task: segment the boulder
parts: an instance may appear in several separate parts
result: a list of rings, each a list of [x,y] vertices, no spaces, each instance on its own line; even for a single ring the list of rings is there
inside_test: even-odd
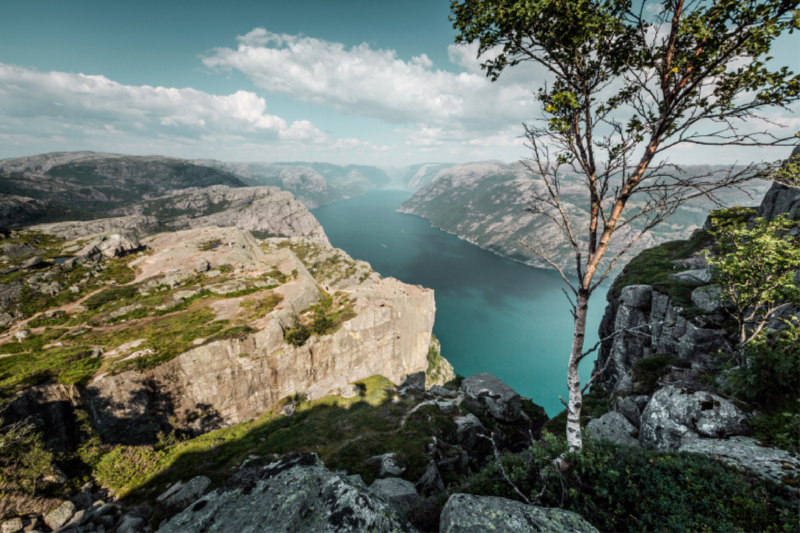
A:
[[[710,283],[712,279],[712,275],[710,269],[692,269],[668,275],[670,280],[693,285],[702,285]]]
[[[638,446],[638,429],[622,414],[613,410],[599,418],[593,419],[587,424],[586,428],[589,432],[591,438],[597,440],[608,440],[620,444],[631,446]]]
[[[697,307],[708,313],[712,313],[718,311],[724,307],[722,300],[722,292],[720,288],[716,286],[710,286],[706,287],[700,287],[691,292],[691,297],[692,303]]]
[[[2,526],[0,526],[0,533],[17,533],[23,530],[23,523],[21,518],[13,518],[2,523]]]
[[[20,268],[25,269],[31,269],[40,268],[46,265],[42,259],[42,258],[35,256],[20,264]]]
[[[456,395],[455,391],[450,390],[440,385],[434,385],[428,389],[428,393],[432,394],[432,395],[441,397],[446,398],[454,398]]]
[[[245,290],[247,287],[242,283],[238,281],[230,281],[224,283],[212,285],[208,286],[207,289],[216,294],[221,295],[226,295]]]
[[[675,451],[688,441],[699,438],[711,438],[716,439],[745,434],[746,430],[744,423],[746,418],[744,414],[728,400],[707,392],[693,392],[671,386],[666,386],[655,393],[642,414],[639,441],[643,447],[660,451]]]
[[[44,516],[44,521],[53,531],[57,530],[67,523],[71,519],[75,512],[75,505],[69,501],[65,501],[60,505],[52,510]]]
[[[649,285],[631,285],[623,288],[620,295],[620,299],[623,305],[642,311],[649,311],[652,303],[652,287]]]
[[[425,472],[415,485],[416,489],[422,494],[428,495],[435,494],[439,494],[445,492],[445,486],[435,462],[431,460]]]
[[[144,531],[146,526],[146,521],[142,518],[129,515],[126,515],[122,520],[116,531],[118,533],[140,533]]]
[[[123,230],[104,237],[100,241],[95,244],[103,256],[107,258],[122,257],[141,248],[141,244],[135,234],[131,231],[127,231]]]
[[[208,260],[204,258],[197,260],[195,270],[199,273],[206,272],[210,270],[210,264]]]
[[[184,507],[201,496],[211,483],[210,479],[204,476],[197,476],[182,486],[173,494],[164,499],[164,503],[169,506]]]
[[[457,426],[457,431],[456,435],[458,444],[466,451],[470,452],[480,447],[481,443],[480,441],[485,440],[480,436],[486,434],[486,429],[475,415],[471,413],[464,416],[455,418],[455,422]]]
[[[765,446],[752,438],[744,436],[735,436],[728,439],[696,439],[688,441],[682,444],[678,451],[703,454],[751,471],[764,478],[782,484],[788,475],[792,475],[795,480],[800,476],[800,459],[781,449]]]
[[[422,500],[417,491],[414,484],[401,478],[387,478],[375,480],[369,489],[374,494],[385,501],[389,503],[403,515]]]
[[[414,532],[413,527],[387,502],[343,476],[327,470],[317,457],[311,454],[293,454],[276,463],[263,467],[250,467],[242,469],[218,489],[206,495],[170,520],[157,531],[161,533],[182,533],[190,531],[228,531],[240,533],[254,533],[266,531],[291,531],[297,533],[353,533],[365,531],[384,532],[397,531]]]
[[[542,508],[503,498],[490,496],[478,496],[463,494],[455,494],[450,497],[441,513],[439,532],[444,533],[484,533],[488,531],[495,533],[531,533],[548,532],[579,533],[597,533],[597,529],[580,516],[574,513],[555,508]]]
[[[425,391],[426,375],[424,371],[409,374],[400,388],[405,388],[413,390],[421,391]]]
[[[519,394],[494,375],[487,373],[482,373],[471,376],[463,381],[461,387],[466,396],[476,399],[482,399],[490,413],[495,418],[504,422],[515,422],[520,418],[521,408],[521,398]]]
[[[631,396],[627,396],[623,397],[618,397],[614,406],[615,411],[623,415],[632,425],[638,429],[640,427],[641,417],[641,409],[636,399]]]
[[[397,453],[388,453],[381,455],[372,457],[367,459],[366,463],[373,468],[378,478],[395,477],[402,476],[406,469],[400,467],[397,463]]]
[[[448,401],[436,401],[435,403],[440,410],[445,414],[451,414],[455,412],[456,406],[454,402]]]

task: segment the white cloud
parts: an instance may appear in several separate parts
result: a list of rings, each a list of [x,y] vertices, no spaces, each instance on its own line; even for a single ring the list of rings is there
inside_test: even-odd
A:
[[[265,100],[252,92],[240,91],[230,95],[219,96],[188,88],[174,88],[122,85],[103,76],[56,72],[43,72],[0,63],[0,119],[4,123],[3,130],[13,130],[16,135],[27,135],[35,139],[56,135],[104,144],[108,137],[131,137],[130,141],[159,138],[185,144],[201,143],[206,136],[223,136],[267,144],[285,142],[316,143],[325,142],[327,137],[308,121],[297,121],[290,125],[282,118],[268,113]]]
[[[530,119],[535,109],[532,93],[545,80],[542,71],[533,65],[522,65],[510,70],[494,84],[486,78],[476,57],[477,46],[449,46],[448,51],[451,62],[460,67],[464,72],[452,72],[434,68],[432,61],[424,54],[405,61],[399,58],[394,50],[373,49],[366,43],[348,48],[342,44],[298,35],[274,34],[263,28],[257,28],[240,38],[238,48],[218,48],[202,61],[209,68],[242,71],[260,88],[335,109],[344,114],[372,117],[394,124],[421,124],[475,133],[504,128]]]

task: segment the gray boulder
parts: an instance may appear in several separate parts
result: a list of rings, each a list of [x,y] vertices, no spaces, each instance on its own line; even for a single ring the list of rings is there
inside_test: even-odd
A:
[[[455,392],[444,387],[440,385],[434,385],[428,389],[428,393],[432,394],[436,396],[447,398],[452,398],[456,396]]]
[[[0,526],[0,532],[5,533],[17,533],[23,530],[23,523],[21,518],[13,518],[2,523],[2,526]]]
[[[117,533],[140,533],[144,531],[146,526],[146,522],[143,518],[127,515],[122,520],[120,524],[116,530]]]
[[[587,424],[586,428],[589,432],[590,438],[597,440],[608,440],[620,444],[631,446],[638,446],[638,429],[619,412],[612,411],[599,418],[593,419]]]
[[[368,465],[372,467],[379,478],[394,477],[402,476],[406,469],[400,467],[397,463],[398,454],[392,453],[388,453],[381,455],[372,457],[366,460]]]
[[[709,313],[712,313],[718,311],[724,307],[722,300],[722,292],[720,288],[716,286],[710,286],[706,287],[700,287],[691,292],[691,297],[692,303],[697,307]]]
[[[232,477],[220,488],[204,496],[192,505],[171,519],[159,529],[159,533],[182,533],[190,531],[228,531],[240,533],[251,533],[291,531],[295,533],[352,533],[365,531],[384,532],[415,532],[414,528],[386,501],[342,476],[327,470],[317,457],[311,454],[293,454],[276,463],[263,467],[244,468]]]
[[[465,416],[455,418],[455,422],[457,426],[457,442],[465,451],[470,452],[481,446],[481,435],[486,435],[486,429],[475,415],[470,413]]]
[[[141,244],[136,236],[132,231],[127,230],[123,230],[107,236],[102,237],[100,241],[95,243],[95,245],[103,256],[107,258],[122,257],[141,248]]]
[[[710,269],[692,269],[668,275],[670,280],[688,284],[698,285],[702,285],[710,283],[712,279],[712,275]]]
[[[632,396],[618,397],[615,404],[615,411],[621,414],[634,426],[638,429],[640,427],[641,415],[641,409],[639,406],[639,402]]]
[[[42,267],[46,264],[39,256],[35,256],[20,264],[20,268],[25,269],[33,269]]]
[[[649,285],[631,285],[623,288],[620,295],[620,299],[622,304],[637,310],[646,311],[650,310],[652,299],[652,287]]]
[[[422,499],[418,493],[414,484],[401,478],[388,478],[375,480],[368,490],[390,504],[401,513],[404,514],[410,509],[419,503]]]
[[[515,422],[520,418],[521,408],[521,396],[509,386],[493,375],[488,373],[480,373],[467,378],[462,382],[461,389],[467,396],[476,399],[482,399],[490,413],[495,418],[504,422]]]
[[[441,514],[440,533],[484,533],[488,531],[495,533],[539,533],[543,532],[584,533],[597,533],[597,529],[577,514],[559,509],[537,507],[498,497],[461,494],[454,494],[447,502]]]
[[[71,519],[75,512],[75,505],[69,501],[64,501],[62,504],[52,510],[43,517],[46,524],[54,531],[59,529]]]
[[[420,493],[428,495],[433,494],[439,494],[445,492],[445,486],[435,462],[431,460],[424,474],[417,482],[415,486]]]
[[[742,436],[735,436],[728,439],[699,439],[691,440],[682,444],[678,451],[703,454],[713,457],[722,461],[754,472],[760,476],[780,484],[788,474],[793,474],[796,479],[800,474],[800,459],[794,457],[787,451],[763,445],[753,438]]]
[[[196,267],[195,268],[196,272],[201,273],[206,272],[210,270],[210,264],[208,260],[204,258],[200,258],[196,263]]]
[[[401,388],[406,388],[412,390],[421,391],[419,392],[425,391],[426,379],[426,375],[424,371],[423,371],[408,375]]]
[[[728,400],[707,392],[692,392],[671,386],[666,386],[655,393],[642,414],[639,441],[642,446],[649,449],[663,451],[675,451],[688,441],[699,438],[709,438],[718,439],[746,433],[744,424],[746,416]]]

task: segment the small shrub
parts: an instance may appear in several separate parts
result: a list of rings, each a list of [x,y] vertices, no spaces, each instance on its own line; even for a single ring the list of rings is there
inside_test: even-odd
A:
[[[668,373],[671,367],[686,368],[691,368],[691,363],[663,354],[658,354],[635,361],[632,368],[633,393],[641,395],[649,395],[654,393],[659,387],[659,380]]]
[[[297,326],[287,329],[285,333],[285,339],[287,343],[296,346],[302,346],[308,339],[311,335],[312,331],[309,327],[303,324],[298,324]]]
[[[98,309],[108,303],[130,299],[138,295],[138,287],[126,285],[127,286],[116,287],[110,288],[93,295],[85,300],[83,304],[87,309],[92,310]]]

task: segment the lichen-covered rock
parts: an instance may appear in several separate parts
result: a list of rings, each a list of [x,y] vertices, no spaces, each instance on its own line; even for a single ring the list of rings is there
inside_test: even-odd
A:
[[[697,307],[708,313],[712,313],[718,311],[724,307],[722,300],[722,292],[720,288],[716,286],[710,286],[706,287],[700,287],[691,292],[691,297],[692,303]]]
[[[521,408],[521,396],[509,386],[493,375],[488,373],[481,373],[469,377],[462,382],[461,389],[469,398],[482,399],[492,416],[497,419],[504,422],[515,422],[520,418]]]
[[[728,400],[707,392],[693,392],[671,386],[666,386],[655,393],[642,414],[639,441],[642,446],[649,449],[663,451],[674,451],[690,440],[701,438],[710,438],[717,439],[746,433],[744,424],[746,416]]]
[[[447,502],[441,514],[439,532],[444,533],[485,533],[489,531],[496,533],[538,533],[542,532],[563,533],[597,533],[597,529],[577,514],[559,509],[542,508],[503,498],[490,496],[478,496],[463,494],[454,494]]]
[[[375,495],[394,506],[400,513],[404,514],[410,509],[419,503],[422,499],[419,495],[414,484],[402,478],[387,478],[375,480],[369,489]]]
[[[206,495],[170,520],[157,531],[161,533],[182,533],[190,531],[254,533],[291,531],[295,533],[353,533],[367,531],[378,533],[401,532],[410,533],[416,531],[390,504],[342,476],[328,471],[315,456],[310,454],[295,454],[269,466],[245,468],[231,478],[220,488]]]
[[[146,523],[144,518],[127,515],[122,520],[120,524],[116,530],[116,533],[140,533],[145,530]]]
[[[640,428],[641,416],[641,409],[637,400],[637,399],[631,396],[626,396],[624,397],[617,398],[615,405],[615,411],[623,415],[631,424],[637,428]]]
[[[44,516],[44,522],[54,531],[59,529],[70,520],[75,512],[75,505],[69,501],[65,501],[60,505],[52,510]]]
[[[23,530],[23,523],[21,518],[13,518],[3,522],[0,528],[0,533],[17,533]]]
[[[198,476],[181,486],[179,490],[165,499],[165,504],[169,506],[183,507],[192,502],[201,496],[211,483],[210,478],[203,476]]]
[[[722,461],[754,472],[760,476],[780,484],[784,484],[797,491],[797,482],[800,477],[800,460],[788,452],[777,448],[765,446],[753,438],[742,436],[735,436],[728,439],[698,439],[690,440],[682,444],[678,451],[704,454],[718,459]],[[794,485],[785,482],[794,480]]]
[[[397,459],[398,457],[396,453],[389,453],[372,457],[366,460],[368,465],[374,468],[377,477],[381,478],[402,476],[406,469],[401,467],[397,464]]]
[[[593,419],[587,424],[586,428],[589,432],[590,438],[597,440],[608,440],[620,444],[631,446],[638,446],[638,429],[619,412],[612,411],[599,418]]]

